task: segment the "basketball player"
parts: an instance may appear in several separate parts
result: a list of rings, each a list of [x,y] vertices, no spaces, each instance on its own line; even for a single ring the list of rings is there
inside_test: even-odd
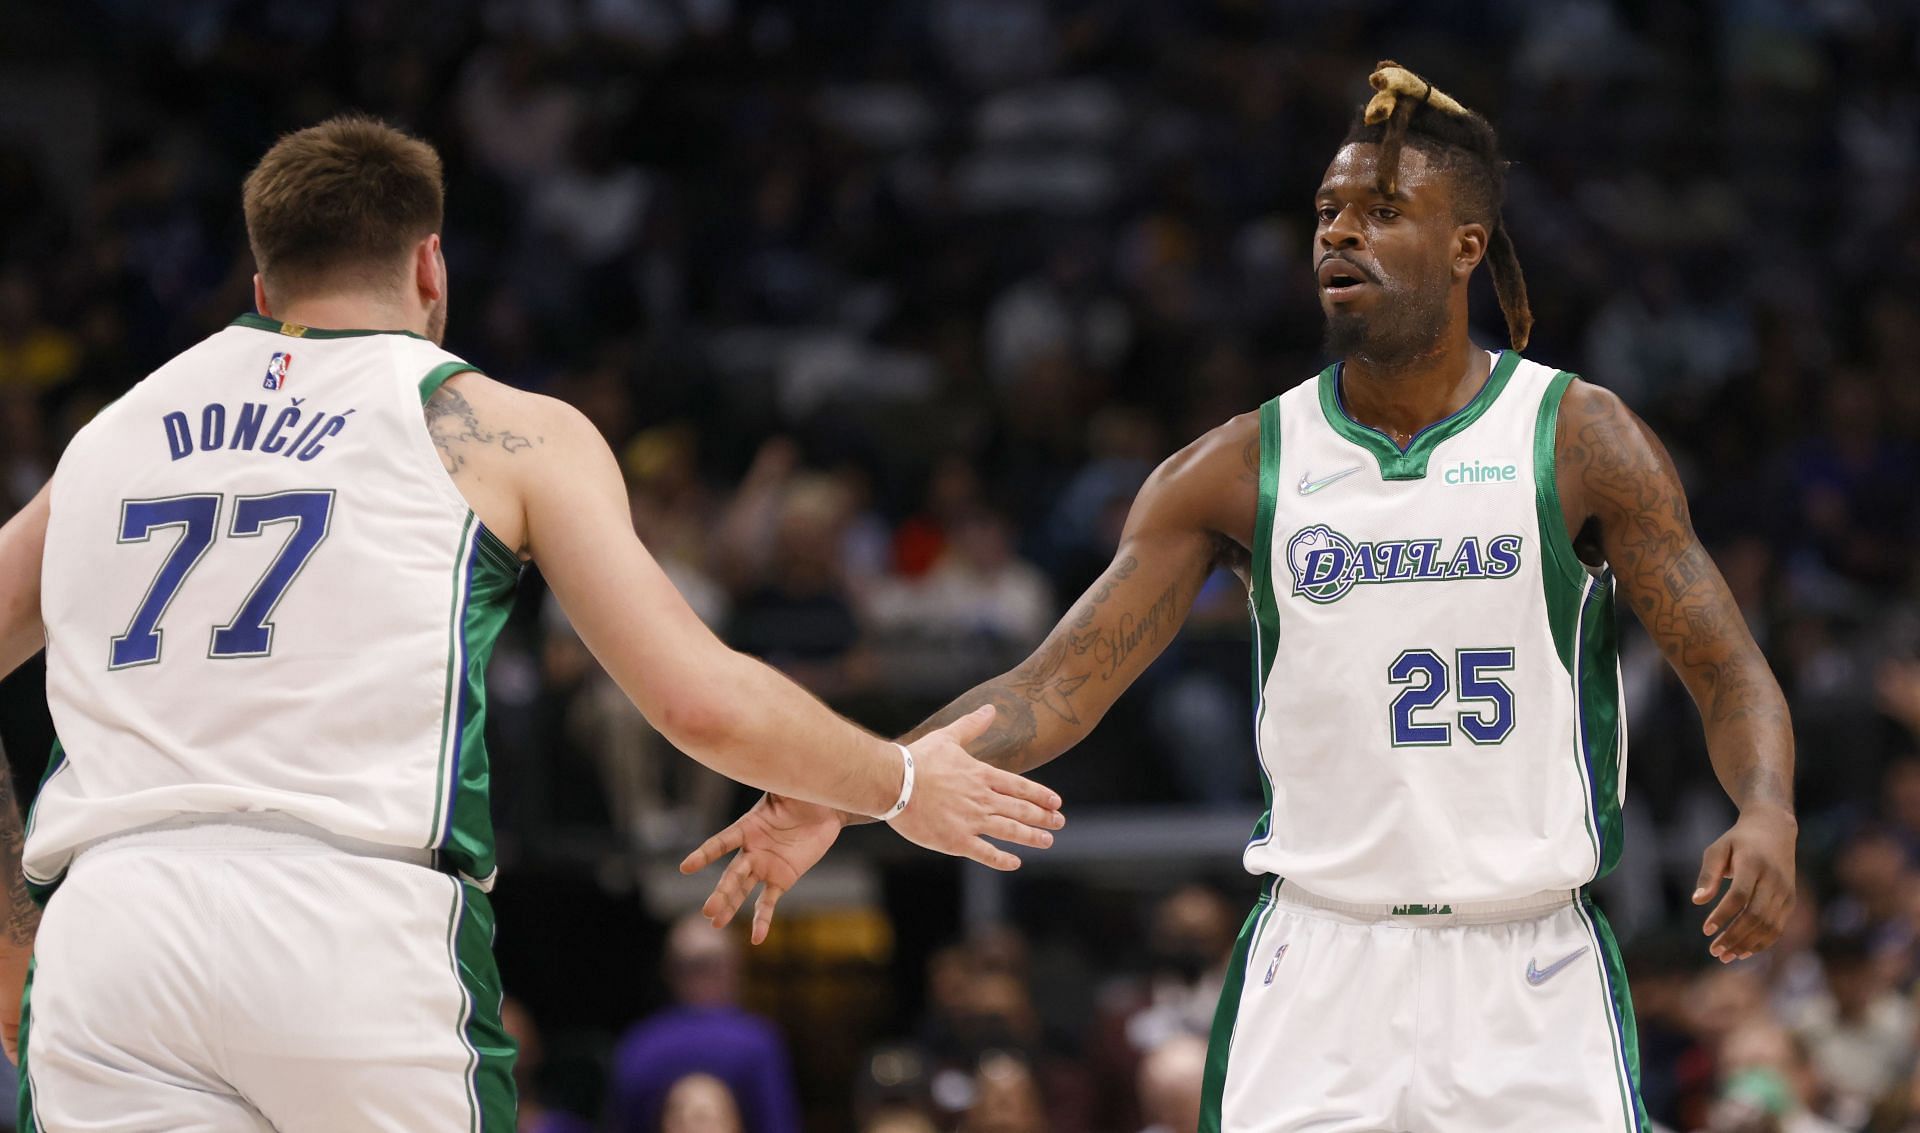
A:
[[[1060,820],[1053,792],[971,758],[962,747],[992,720],[987,710],[901,748],[852,727],[769,667],[724,648],[691,612],[634,535],[621,476],[606,443],[578,411],[489,380],[443,348],[448,281],[440,244],[442,168],[432,147],[370,119],[342,118],[282,138],[247,179],[244,196],[259,308],[155,371],[78,433],[47,488],[0,532],[0,676],[47,644],[49,706],[62,741],[26,826],[24,878],[46,901],[20,1043],[22,1128],[227,1131],[512,1130],[512,1043],[500,1025],[501,984],[490,952],[495,849],[488,807],[484,669],[524,560],[535,559],[586,643],[651,721],[675,744],[725,775],[791,796],[885,818],[910,841],[1007,869],[1018,861],[979,836],[1043,847]],[[16,858],[20,833],[9,796],[0,856]],[[17,924],[20,877],[5,878]]]
[[[1615,582],[1695,697],[1718,778],[1740,810],[1736,825],[1704,851],[1695,903],[1732,884],[1704,921],[1712,955],[1728,962],[1770,945],[1793,898],[1792,739],[1784,700],[1723,580],[1693,534],[1683,490],[1660,443],[1612,393],[1519,356],[1532,325],[1522,277],[1501,213],[1504,167],[1489,124],[1399,66],[1381,64],[1370,101],[1335,156],[1315,197],[1314,259],[1333,366],[1173,455],[1140,490],[1112,566],[1029,660],[958,699],[921,730],[991,703],[1000,711],[972,750],[996,766],[1031,770],[1079,741],[1172,637],[1211,570],[1227,563],[1249,582],[1259,669],[1258,752],[1268,803],[1245,852],[1246,869],[1266,879],[1236,948],[1211,1039],[1202,1130],[1213,1132],[1619,1133],[1644,1129],[1631,1005],[1614,939],[1585,889],[1619,859],[1625,753],[1613,623]],[[771,796],[682,863],[691,871],[740,848],[705,910],[724,923],[762,881],[753,935],[763,938],[773,903],[830,846],[842,818]],[[1487,352],[1468,338],[1468,281],[1489,262],[1513,348]]]

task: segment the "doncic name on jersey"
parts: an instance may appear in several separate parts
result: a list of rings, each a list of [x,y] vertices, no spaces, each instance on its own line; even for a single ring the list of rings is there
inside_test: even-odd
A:
[[[1463,536],[1449,547],[1442,539],[1385,540],[1371,543],[1356,541],[1322,524],[1299,529],[1288,541],[1286,558],[1293,578],[1293,593],[1316,603],[1333,603],[1346,595],[1355,584],[1420,582],[1468,579],[1498,579],[1513,576],[1520,569],[1523,538],[1517,534],[1499,534],[1482,541],[1476,536]]]
[[[306,398],[294,397],[276,412],[267,403],[248,401],[232,407],[216,402],[204,406],[195,417],[178,410],[163,415],[162,423],[171,459],[176,462],[196,453],[223,449],[260,452],[311,461],[323,452],[327,441],[343,432],[353,408],[339,414],[304,405]],[[284,389],[290,355],[274,354],[264,388]]]

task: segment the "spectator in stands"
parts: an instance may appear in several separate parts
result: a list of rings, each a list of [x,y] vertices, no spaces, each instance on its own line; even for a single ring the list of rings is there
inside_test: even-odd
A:
[[[1142,1060],[1138,1083],[1140,1112],[1147,1125],[1142,1133],[1187,1133],[1197,1128],[1201,1114],[1207,1043],[1201,1038],[1182,1035],[1163,1042]]]
[[[659,1127],[661,1133],[745,1133],[739,1109],[732,1093],[724,1082],[708,1074],[690,1074],[675,1082],[667,1095]]]
[[[1843,1127],[1820,1115],[1826,1089],[1812,1064],[1806,1044],[1785,1028],[1768,1020],[1746,1024],[1728,1035],[1721,1052],[1721,1073],[1727,1081],[1756,1070],[1767,1073],[1784,1086],[1777,1114],[1781,1133],[1847,1133]]]
[[[1032,1067],[1022,1058],[1012,1054],[994,1053],[982,1059],[975,1077],[974,1100],[960,1126],[960,1133],[1050,1133],[1051,1128],[1042,1103],[1039,1085]]]
[[[799,1133],[800,1118],[784,1039],[771,1023],[740,1008],[741,951],[734,933],[715,929],[696,913],[677,921],[669,934],[664,970],[675,1004],[637,1025],[622,1038],[613,1056],[609,1105],[610,1127],[619,1133],[656,1133],[671,1088],[688,1075],[705,1074],[725,1085],[740,1112],[740,1121],[754,1133]]]
[[[519,1047],[514,1066],[514,1079],[519,1101],[516,1133],[594,1133],[594,1122],[544,1105],[539,1092],[539,1076],[544,1064],[544,1050],[541,1033],[531,1013],[516,999],[509,997],[503,1001],[501,1012],[503,1027]]]
[[[1831,995],[1810,1005],[1802,1017],[1791,1021],[1794,1031],[1805,1042],[1811,1062],[1832,1092],[1828,1113],[1843,1125],[1860,1126],[1884,1098],[1905,1082],[1913,1063],[1915,1031],[1914,1012],[1908,1001],[1890,988],[1886,963],[1877,962],[1867,937],[1859,933],[1829,935],[1819,942],[1818,951]]]

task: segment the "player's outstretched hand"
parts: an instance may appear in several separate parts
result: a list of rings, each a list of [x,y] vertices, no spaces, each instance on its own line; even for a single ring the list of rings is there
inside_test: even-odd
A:
[[[728,925],[756,886],[765,885],[755,903],[751,940],[756,945],[765,941],[778,900],[824,856],[845,824],[842,814],[832,809],[768,793],[732,824],[708,839],[679,865],[682,874],[694,874],[733,852],[735,856],[702,907],[702,913],[717,927]]]
[[[1711,901],[1725,879],[1732,881],[1726,894],[1707,916],[1703,933],[1714,938],[1709,952],[1724,963],[1746,958],[1770,946],[1779,937],[1795,899],[1795,846],[1798,824],[1790,812],[1777,808],[1757,808],[1743,812],[1733,827],[1705,849],[1693,904],[1703,905]]]
[[[981,736],[993,722],[994,708],[985,705],[911,744],[916,764],[917,785],[907,809],[889,822],[896,832],[917,845],[953,856],[966,857],[996,869],[1009,871],[1019,868],[1019,858],[988,843],[984,838],[1044,849],[1052,844],[1052,831],[1064,825],[1059,796],[1048,788],[975,759],[964,746]]]

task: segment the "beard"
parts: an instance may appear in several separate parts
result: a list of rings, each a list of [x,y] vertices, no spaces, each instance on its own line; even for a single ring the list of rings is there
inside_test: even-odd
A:
[[[444,294],[428,312],[427,331],[427,338],[438,346],[443,346],[446,332],[447,316],[447,299]]]
[[[1448,319],[1448,290],[1444,276],[1438,275],[1434,279],[1411,284],[1383,277],[1375,281],[1381,292],[1368,313],[1333,310],[1326,315],[1324,346],[1330,358],[1356,358],[1373,366],[1390,366],[1405,363],[1432,351],[1443,339]]]

